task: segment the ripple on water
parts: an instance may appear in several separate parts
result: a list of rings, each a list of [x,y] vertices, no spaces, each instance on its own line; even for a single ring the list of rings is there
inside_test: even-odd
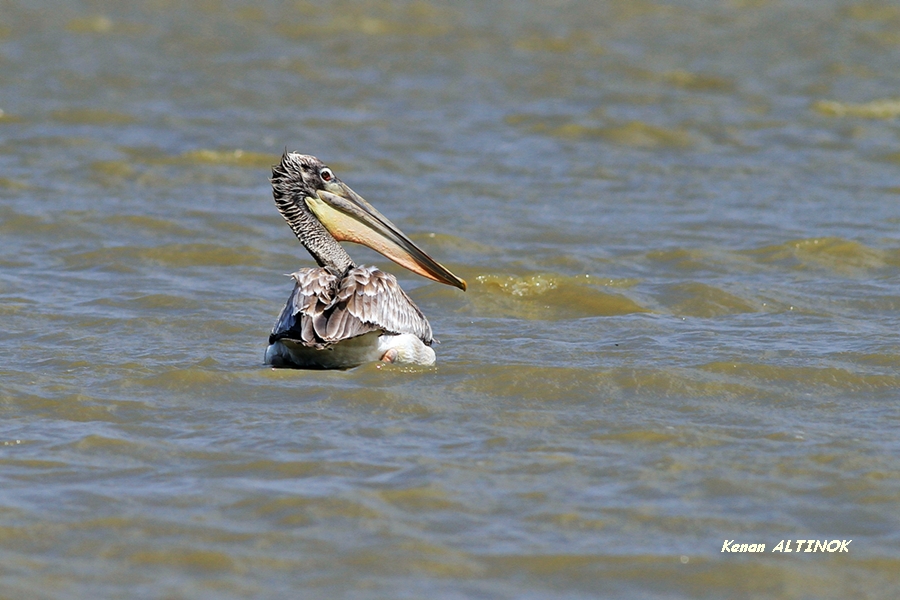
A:
[[[395,471],[392,467],[352,461],[255,459],[247,461],[232,461],[205,468],[204,472],[217,476],[258,478],[263,477],[267,479],[287,479],[292,480],[307,477],[321,476],[326,477],[339,477],[343,475],[358,477],[372,476]]]
[[[194,166],[222,165],[232,167],[240,167],[257,170],[271,168],[277,161],[279,157],[274,153],[264,153],[246,150],[240,148],[220,149],[201,148],[190,150],[177,154],[169,154],[156,147],[135,147],[123,146],[119,149],[128,156],[126,162],[130,164],[139,163],[149,165],[168,165],[188,168]]]
[[[704,318],[709,318],[733,314],[758,312],[762,307],[760,303],[748,301],[711,285],[694,281],[663,286],[657,298],[672,314]]]
[[[564,589],[579,588],[590,594],[596,594],[598,589],[604,589],[602,581],[640,582],[644,591],[656,590],[662,598],[676,593],[693,598],[706,596],[712,588],[724,597],[789,597],[798,596],[821,597],[853,597],[859,585],[845,576],[849,570],[859,577],[872,576],[885,590],[898,579],[888,569],[900,566],[900,561],[893,559],[847,559],[847,569],[834,570],[829,561],[816,563],[805,561],[792,563],[782,560],[723,561],[702,556],[667,553],[661,549],[660,554],[498,554],[481,557],[488,577],[522,578],[527,585]]]
[[[119,147],[120,151],[125,154],[125,158],[94,160],[89,163],[89,174],[93,181],[107,187],[118,188],[137,185],[160,189],[167,189],[179,186],[203,183],[214,185],[225,183],[245,184],[248,178],[271,168],[278,158],[276,154],[255,152],[241,149],[196,149],[173,155],[153,147]],[[247,170],[243,172],[235,172],[235,167]]]
[[[29,184],[19,180],[6,177],[0,177],[0,188],[13,192],[19,192],[31,189]],[[2,118],[1,114],[0,118]]]
[[[128,125],[139,121],[134,116],[103,109],[89,108],[67,108],[54,111],[50,114],[53,119],[65,124],[76,125],[97,125],[101,126],[105,125],[116,126]]]
[[[152,457],[154,444],[138,441],[134,438],[115,437],[99,434],[88,434],[77,440],[66,444],[62,447],[78,451],[79,454],[84,455],[94,454],[100,456],[115,456],[117,459],[127,457],[143,461]]]
[[[379,2],[374,5],[362,5],[348,4],[340,11],[323,10],[319,11],[304,10],[304,19],[278,21],[275,30],[288,38],[313,39],[338,39],[344,35],[361,35],[371,37],[391,36],[400,41],[418,38],[440,38],[455,30],[463,21],[461,11],[419,2],[411,5],[398,5],[388,2]],[[344,50],[343,46],[335,52]],[[410,27],[412,21],[416,26]],[[377,7],[373,12],[372,6]]]
[[[61,252],[62,258],[69,269],[90,269],[100,267],[128,270],[135,264],[155,265],[169,267],[219,266],[261,266],[267,264],[268,255],[258,247],[246,246],[228,246],[206,243],[172,243],[153,246],[118,246],[80,252]]]
[[[889,266],[900,267],[900,259],[896,250],[886,250],[871,248],[859,242],[836,237],[825,237],[794,240],[743,252],[763,264],[774,265],[794,270],[823,270],[845,276],[864,276]]]
[[[647,253],[645,257],[650,263],[671,271],[687,273],[710,273],[715,274],[728,273],[746,266],[749,261],[738,255],[726,251],[695,248],[669,248],[662,250],[654,250]]]
[[[527,131],[567,140],[590,139],[599,139],[618,145],[649,149],[686,148],[693,146],[697,143],[697,138],[686,129],[659,126],[635,120],[626,122],[604,121],[575,122],[559,117],[546,117],[538,115],[519,114],[507,116],[506,120],[508,124],[524,127]]]
[[[37,302],[33,299],[10,296],[3,296],[0,305],[0,315],[13,315],[26,314],[33,309]],[[0,260],[0,267],[13,267],[24,266],[16,263]]]
[[[437,511],[456,511],[465,512],[469,508],[464,504],[454,499],[452,494],[440,486],[431,484],[423,486],[407,487],[400,489],[386,489],[375,491],[374,494],[382,501],[397,509],[411,513],[431,513]]]
[[[650,312],[626,296],[599,290],[589,276],[576,277],[550,274],[514,275],[489,274],[477,276],[466,298],[472,302],[479,316],[510,317],[534,320],[548,320],[571,319],[593,316],[611,316]]]
[[[22,412],[49,419],[85,423],[126,423],[134,418],[134,410],[147,407],[142,402],[131,400],[112,400],[96,398],[80,393],[66,393],[67,386],[60,385],[55,388],[49,385],[44,395],[30,394],[18,394],[8,401],[16,404]]]
[[[206,394],[232,385],[238,379],[235,375],[217,370],[210,369],[210,364],[201,363],[193,366],[158,369],[154,374],[146,376],[129,377],[122,380],[123,385],[136,385],[152,389],[175,390],[185,392],[198,392],[202,391]]]
[[[834,117],[857,117],[875,119],[892,119],[900,115],[900,99],[881,99],[863,103],[853,103],[828,100],[820,100],[813,103],[812,109],[823,115]]]
[[[221,165],[234,166],[253,169],[270,169],[279,158],[273,154],[248,151],[240,149],[217,150],[205,149],[199,149],[186,152],[173,159],[174,164]]]
[[[168,567],[197,572],[230,572],[235,570],[235,561],[230,553],[202,549],[180,548],[175,549],[170,548],[157,550],[153,549],[138,550],[130,553],[126,559],[135,566]]]
[[[299,495],[271,496],[253,496],[237,501],[223,509],[241,519],[251,516],[264,519],[282,526],[302,526],[311,524],[317,521],[332,519],[367,519],[376,520],[384,518],[386,515],[363,502],[339,497],[321,497]]]
[[[372,547],[351,552],[344,558],[345,566],[355,573],[360,572],[371,574],[401,576],[409,572],[440,578],[472,578],[483,574],[484,570],[477,558],[469,553],[455,549],[449,545],[435,544],[410,537],[399,541],[376,544]],[[391,557],[389,561],[385,561],[386,556]]]
[[[549,52],[569,54],[575,52],[596,55],[604,54],[606,50],[597,40],[597,32],[592,28],[578,28],[570,30],[565,36],[548,35],[532,32],[514,40],[513,44],[516,49],[528,52],[543,53]]]
[[[126,228],[137,233],[148,234],[159,237],[179,236],[190,238],[197,236],[196,230],[183,225],[180,219],[134,214],[121,214],[106,215],[98,220],[102,224],[119,230]]]
[[[896,389],[900,386],[900,376],[857,372],[845,368],[808,366],[790,366],[759,363],[729,362],[715,362],[704,365],[701,369],[713,373],[727,375],[732,378],[762,385],[777,384],[778,389],[789,389],[794,387],[817,388],[831,388],[837,391],[868,392]]]
[[[494,365],[472,368],[468,379],[457,384],[463,391],[485,397],[501,397],[543,402],[566,403],[603,402],[622,397],[623,393],[629,396],[640,394],[651,397],[718,398],[758,398],[767,392],[755,386],[753,381],[732,381],[717,374],[713,376],[691,369],[649,369],[619,368],[600,370],[593,368],[519,366],[511,365]]]
[[[17,237],[32,239],[37,235],[58,242],[66,240],[75,240],[80,241],[101,239],[101,236],[88,230],[80,216],[75,213],[67,211],[54,212],[53,219],[45,215],[40,216],[21,213],[4,206],[0,211],[0,233],[10,238]]]
[[[203,306],[202,301],[183,295],[177,295],[158,293],[145,294],[137,293],[127,294],[125,298],[120,297],[116,298],[105,297],[83,302],[81,306],[89,306],[123,308],[138,312],[134,314],[142,314],[146,311],[156,312],[195,311]],[[95,323],[84,323],[92,326]]]
[[[681,70],[674,70],[663,73],[661,79],[665,82],[682,89],[700,92],[708,92],[729,93],[733,92],[736,86],[732,79],[713,74],[705,73],[698,73]]]

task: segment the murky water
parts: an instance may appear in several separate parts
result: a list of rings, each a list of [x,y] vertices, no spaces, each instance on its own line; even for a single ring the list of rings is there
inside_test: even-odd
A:
[[[11,0],[0,9],[0,596],[39,598],[548,598],[891,598],[900,584],[900,317],[900,78],[900,7],[879,0],[452,2],[83,2]],[[471,285],[467,293],[414,277],[366,249],[349,248],[355,259],[393,271],[430,319],[440,343],[435,369],[365,366],[345,372],[274,371],[261,365],[267,335],[291,287],[284,274],[311,263],[274,208],[266,177],[284,148],[317,155],[422,246]],[[780,540],[850,540],[848,552],[772,553]],[[766,545],[765,553],[722,553],[723,541]]]

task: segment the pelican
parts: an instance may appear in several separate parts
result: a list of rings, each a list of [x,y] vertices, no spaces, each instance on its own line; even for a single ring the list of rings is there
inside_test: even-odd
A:
[[[394,276],[371,266],[356,266],[339,242],[346,241],[364,244],[400,265],[424,277],[465,290],[467,284],[429,256],[372,206],[344,183],[317,157],[284,151],[280,164],[273,166],[271,182],[276,206],[301,243],[311,254],[319,267],[301,269],[291,274],[295,285],[271,333],[265,355],[265,363],[277,367],[312,368],[349,368],[368,362],[382,361],[403,364],[432,365],[435,361],[432,329],[425,316],[401,288]]]

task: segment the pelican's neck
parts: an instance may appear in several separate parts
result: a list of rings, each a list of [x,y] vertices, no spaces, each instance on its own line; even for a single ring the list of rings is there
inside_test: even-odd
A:
[[[342,274],[355,265],[349,255],[337,241],[325,228],[322,224],[306,207],[305,202],[300,198],[275,195],[275,202],[280,212],[302,244],[310,253],[319,266],[323,267],[336,274]]]
[[[355,265],[346,251],[324,227],[320,222],[310,214],[308,224],[298,236],[303,246],[307,249],[319,266],[324,267],[336,274],[342,274]]]

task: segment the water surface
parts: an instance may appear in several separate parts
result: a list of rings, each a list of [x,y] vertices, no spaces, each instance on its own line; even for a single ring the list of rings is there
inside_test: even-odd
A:
[[[900,584],[900,446],[897,436],[900,377],[900,167],[898,77],[900,12],[893,3],[826,0],[741,1],[251,2],[10,1],[0,4],[0,555],[0,597],[242,598],[273,597],[422,598],[891,598]],[[291,287],[284,273],[312,264],[275,209],[266,177],[284,148],[317,155],[430,253],[471,284],[467,293],[415,277],[368,250],[350,247],[353,257],[396,273],[441,339],[434,369],[371,365],[343,372],[272,371],[261,364],[267,335]],[[847,553],[772,553],[786,539],[852,540]],[[763,554],[721,553],[724,540],[767,544]]]

